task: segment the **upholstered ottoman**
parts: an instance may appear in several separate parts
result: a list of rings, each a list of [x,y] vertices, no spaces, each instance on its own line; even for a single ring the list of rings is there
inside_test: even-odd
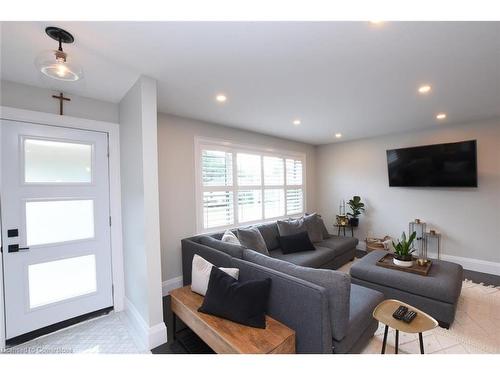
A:
[[[419,308],[435,318],[443,328],[448,328],[454,319],[457,304],[461,291],[463,276],[463,269],[461,265],[436,259],[432,259],[433,264],[427,276],[420,275],[382,267],[376,265],[377,261],[387,253],[383,251],[373,251],[355,262],[350,269],[352,283],[377,290],[384,293],[386,299],[397,299]]]

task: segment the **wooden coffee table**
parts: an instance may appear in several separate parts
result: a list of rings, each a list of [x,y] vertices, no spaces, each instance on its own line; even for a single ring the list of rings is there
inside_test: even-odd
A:
[[[406,303],[393,299],[388,299],[380,303],[375,309],[373,313],[373,317],[385,325],[383,344],[381,353],[384,354],[386,346],[388,329],[390,327],[396,330],[395,343],[395,355],[398,351],[399,331],[410,333],[418,333],[419,337],[420,349],[421,354],[424,354],[423,336],[422,333],[435,328],[438,326],[438,322],[428,314]],[[408,309],[416,312],[417,316],[409,323],[395,319],[391,316],[400,305],[406,306]]]

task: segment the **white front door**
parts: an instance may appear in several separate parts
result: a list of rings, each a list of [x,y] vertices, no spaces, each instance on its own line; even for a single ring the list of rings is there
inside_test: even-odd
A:
[[[4,271],[6,338],[9,339],[40,328],[113,305],[109,207],[108,138],[106,133],[96,132],[1,120],[1,195],[2,251]]]

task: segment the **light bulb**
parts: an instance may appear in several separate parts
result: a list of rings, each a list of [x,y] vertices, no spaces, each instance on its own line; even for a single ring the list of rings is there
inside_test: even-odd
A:
[[[68,71],[68,68],[63,64],[58,64],[57,68],[56,69],[56,74],[60,77],[62,78],[65,77]]]
[[[51,50],[53,51],[44,51],[40,53],[35,62],[35,64],[41,73],[48,77],[59,80],[70,81],[77,81],[83,77],[83,72],[81,67],[71,61],[67,56],[65,52],[57,51]]]

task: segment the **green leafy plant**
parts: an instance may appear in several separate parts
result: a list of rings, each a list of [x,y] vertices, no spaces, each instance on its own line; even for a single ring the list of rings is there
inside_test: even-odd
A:
[[[416,232],[414,232],[410,235],[408,239],[404,231],[400,239],[396,245],[393,240],[392,244],[396,255],[403,260],[411,260],[411,255],[415,250],[413,246],[413,243],[416,237]]]
[[[353,196],[353,198],[348,201],[348,205],[352,212],[351,213],[347,213],[347,215],[353,218],[357,218],[359,215],[365,211],[365,207],[364,203],[361,202],[361,197],[359,196]]]

